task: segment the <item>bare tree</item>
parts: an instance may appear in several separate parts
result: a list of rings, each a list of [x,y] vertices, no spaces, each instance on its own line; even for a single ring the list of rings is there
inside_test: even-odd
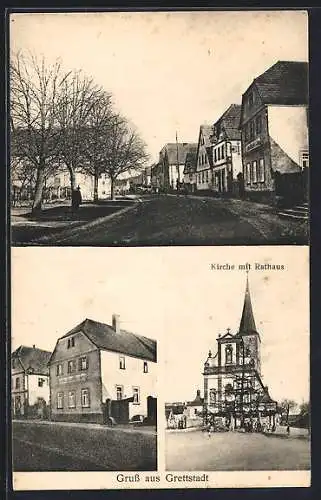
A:
[[[82,143],[82,152],[83,156],[82,171],[94,177],[94,201],[98,201],[98,184],[100,175],[104,172],[104,157],[106,145],[110,127],[110,123],[113,118],[113,111],[111,98],[111,94],[105,92],[101,92],[94,101],[87,120],[87,127],[85,131]]]
[[[69,171],[71,187],[73,191],[76,187],[76,171],[80,169],[84,162],[84,156],[85,142],[87,141],[88,125],[90,114],[93,108],[99,100],[103,91],[95,85],[92,79],[85,76],[80,72],[69,72],[60,84],[58,101],[55,111],[55,116],[60,133],[59,142],[59,155]]]
[[[121,174],[135,172],[139,171],[144,165],[149,158],[147,153],[145,144],[133,126],[130,125],[127,120],[119,115],[114,115],[108,125],[108,134],[106,134],[106,141],[104,150],[102,166],[104,173],[110,178],[111,184],[111,199],[115,199],[115,181]]]
[[[58,61],[52,65],[46,65],[44,58],[39,60],[33,55],[27,57],[20,52],[11,56],[10,69],[10,83],[11,87],[10,102],[11,114],[10,118],[11,130],[11,157],[15,156],[26,162],[30,167],[35,169],[35,191],[32,209],[33,213],[40,211],[42,207],[42,196],[46,171],[52,164],[52,159],[56,156],[57,136],[57,130],[55,126],[54,110],[57,102],[59,82],[62,76],[61,67]]]

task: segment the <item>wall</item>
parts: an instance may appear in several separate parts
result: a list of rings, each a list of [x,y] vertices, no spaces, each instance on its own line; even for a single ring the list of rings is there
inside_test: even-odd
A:
[[[101,360],[102,390],[102,399],[104,403],[107,398],[117,400],[116,389],[117,385],[123,386],[123,397],[131,397],[133,394],[132,386],[136,386],[140,388],[140,404],[130,404],[129,408],[130,412],[130,418],[134,415],[139,414],[147,416],[147,396],[156,396],[156,376],[157,364],[147,360],[148,366],[148,373],[143,373],[144,360],[125,355],[125,369],[120,369],[119,363],[119,359],[122,354],[105,351],[100,352]]]
[[[169,166],[169,180],[170,186],[171,188],[176,190],[177,188],[178,173],[176,164],[172,164],[170,165]],[[180,181],[182,184],[184,177],[184,170],[185,164],[179,164],[179,175]]]
[[[11,372],[12,376],[11,381],[12,405],[12,411],[15,417],[16,415],[16,408],[20,408],[20,414],[24,416],[25,408],[25,403],[27,403],[28,394],[27,389],[26,377],[25,376],[24,371],[18,359],[16,359],[15,362],[16,363],[15,368],[12,368]],[[16,389],[16,380],[18,377],[20,380],[20,384],[19,389]]]
[[[51,416],[53,420],[84,421],[102,421],[101,392],[100,361],[99,351],[83,333],[80,332],[72,336],[75,338],[75,346],[68,349],[67,342],[70,337],[59,340],[52,358],[50,366],[50,388]],[[90,401],[90,406],[86,408],[81,405],[81,389],[89,389]],[[79,370],[78,360],[81,355],[87,355],[88,367],[86,370]],[[68,399],[68,395],[69,391],[75,391],[75,398],[76,404],[74,408],[69,408]],[[67,373],[68,360],[76,360],[76,370],[71,374]],[[58,393],[63,393],[63,409],[57,409]],[[63,364],[63,374],[58,376],[57,373],[57,363]]]
[[[268,117],[269,135],[280,147],[296,164],[300,165],[300,152],[303,150],[308,150],[308,132],[307,111],[305,106],[268,106]]]
[[[29,401],[29,405],[33,405],[37,402],[37,398],[43,398],[48,405],[49,401],[49,376],[43,375],[27,374],[26,379],[28,389]],[[43,387],[39,387],[38,382],[39,378],[44,379]]]
[[[198,190],[207,190],[211,189],[212,183],[212,178],[210,165],[206,147],[206,141],[203,137],[202,133],[200,133],[199,140],[197,157],[196,162],[196,184]],[[201,143],[204,142],[204,144]],[[201,173],[204,172],[204,174]]]

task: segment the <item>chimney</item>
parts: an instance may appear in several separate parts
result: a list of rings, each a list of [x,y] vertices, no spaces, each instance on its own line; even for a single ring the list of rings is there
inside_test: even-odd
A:
[[[118,333],[120,332],[120,324],[119,315],[115,314],[113,314],[112,317],[112,326],[115,332]]]

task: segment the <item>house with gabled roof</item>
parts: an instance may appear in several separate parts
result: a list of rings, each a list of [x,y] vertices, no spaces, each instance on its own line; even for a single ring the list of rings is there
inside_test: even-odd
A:
[[[194,146],[186,155],[184,169],[183,173],[185,178],[183,179],[184,185],[184,190],[189,193],[194,193],[196,190],[196,177],[197,155],[197,146]]]
[[[240,122],[242,142],[243,170],[244,187],[247,197],[256,200],[274,202],[279,198],[292,199],[299,202],[305,194],[305,187],[302,183],[302,172],[307,170],[309,163],[308,124],[308,63],[296,61],[278,61],[262,74],[255,78],[243,95]]]
[[[11,356],[11,381],[12,403],[12,412],[13,418],[44,416],[45,408],[49,403],[49,373],[48,362],[52,352],[40,349],[34,345],[32,347],[22,345],[14,351]]]
[[[238,183],[239,176],[242,172],[241,139],[241,133],[239,129],[241,106],[238,104],[231,104],[218,120],[214,124],[212,138],[211,136],[213,163],[212,186],[212,191],[222,194],[239,194]]]
[[[126,423],[135,416],[156,423],[156,380],[157,358],[157,344],[155,340],[121,329],[119,315],[113,315],[112,325],[104,324],[90,319],[86,319],[64,335],[58,339],[49,362],[50,378],[51,420],[108,423]]]
[[[269,425],[274,426],[277,404],[271,397],[267,387],[263,384],[261,372],[261,358],[260,351],[261,339],[255,322],[251,299],[248,278],[247,279],[242,314],[238,331],[234,335],[228,328],[226,333],[217,337],[217,350],[215,354],[210,350],[204,365],[203,375],[204,379],[204,410],[207,418],[224,417],[227,427],[234,428],[244,426],[245,422],[257,425],[267,421]]]
[[[180,143],[168,143],[163,146],[159,154],[158,171],[158,188],[165,190],[178,190],[183,183],[184,177],[184,171],[186,156],[189,152],[192,152],[196,145],[195,143]]]
[[[211,188],[212,180],[212,168],[213,164],[212,157],[212,145],[210,139],[213,133],[213,128],[211,125],[203,124],[200,127],[198,141],[196,163],[196,182],[197,190],[202,191],[207,191]]]

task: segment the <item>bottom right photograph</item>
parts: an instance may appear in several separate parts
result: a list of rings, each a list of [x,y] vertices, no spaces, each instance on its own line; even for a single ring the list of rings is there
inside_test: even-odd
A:
[[[205,281],[201,276],[192,276],[193,292],[177,300],[184,300],[189,326],[175,329],[175,335],[166,344],[166,372],[169,378],[175,366],[175,384],[168,382],[165,409],[165,437],[166,471],[285,471],[310,469],[310,406],[309,383],[309,289],[308,270],[304,273],[307,260],[303,257],[300,276],[300,257],[296,262],[277,264],[254,262],[243,265],[236,261],[225,265],[218,263],[210,264]]]

